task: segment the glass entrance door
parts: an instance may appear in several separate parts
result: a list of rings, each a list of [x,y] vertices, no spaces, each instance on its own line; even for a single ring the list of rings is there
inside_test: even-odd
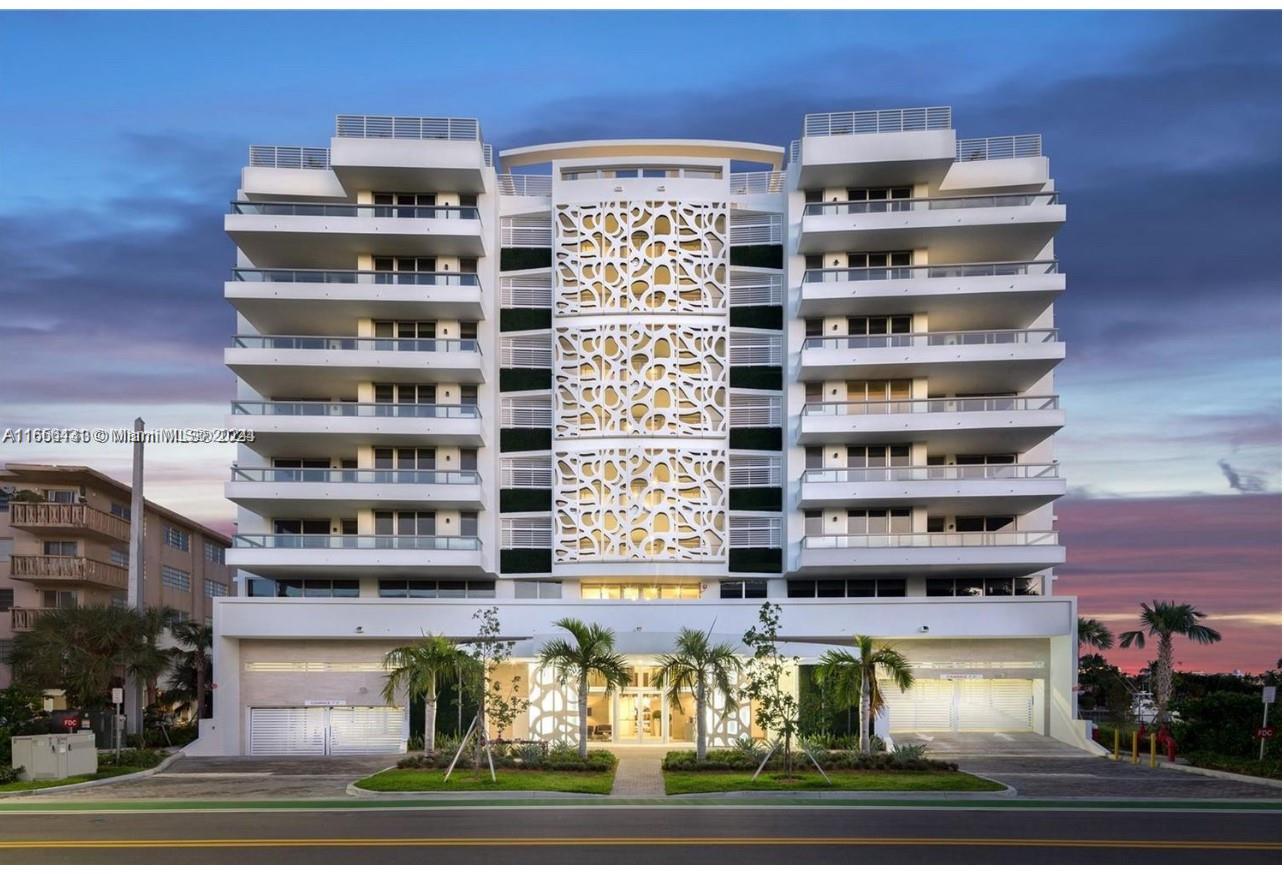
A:
[[[619,693],[617,712],[616,733],[620,741],[638,743],[659,742],[663,740],[664,704],[663,697],[658,691],[624,690]]]

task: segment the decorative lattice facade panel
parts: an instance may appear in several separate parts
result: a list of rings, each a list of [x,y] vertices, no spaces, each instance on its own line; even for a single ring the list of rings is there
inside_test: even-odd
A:
[[[727,401],[726,377],[728,336],[725,326],[608,323],[556,327],[554,344],[555,392],[555,427],[558,438],[640,434],[682,436],[715,436],[725,430]]]
[[[560,562],[688,560],[725,561],[727,540],[725,507],[727,452],[722,449],[699,450],[670,448],[601,448],[592,450],[555,452],[554,466],[555,480],[554,560]]]
[[[656,312],[697,313],[726,310],[729,278],[728,251],[728,204],[655,201],[630,201],[589,204],[559,205],[556,210],[556,304],[559,315]]]

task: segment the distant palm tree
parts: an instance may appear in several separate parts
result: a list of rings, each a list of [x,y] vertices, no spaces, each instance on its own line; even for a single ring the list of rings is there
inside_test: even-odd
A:
[[[202,622],[177,622],[170,629],[177,645],[168,651],[172,661],[172,670],[168,690],[161,697],[168,703],[191,708],[191,718],[198,720],[207,716],[205,705],[209,690],[209,668],[212,645],[212,627]]]
[[[577,687],[579,726],[578,752],[581,759],[587,759],[588,719],[587,707],[591,674],[600,674],[607,690],[626,685],[628,680],[628,666],[623,657],[614,650],[614,635],[612,631],[595,623],[590,625],[573,618],[564,618],[554,625],[570,633],[572,640],[559,639],[550,641],[540,649],[540,668],[551,667],[555,670],[558,682],[564,685],[573,679]]]
[[[884,705],[877,674],[880,667],[901,691],[906,691],[913,685],[914,679],[909,663],[903,654],[888,645],[875,646],[874,638],[858,634],[854,639],[856,654],[846,650],[828,650],[822,657],[817,669],[817,680],[832,690],[838,705],[847,707],[859,705],[860,719],[860,752],[870,752],[870,728],[871,714],[881,712]]]
[[[424,751],[429,754],[435,750],[436,714],[442,678],[459,676],[470,672],[474,661],[451,641],[439,635],[428,635],[416,643],[395,648],[384,657],[383,666],[388,673],[382,693],[385,700],[391,705],[403,690],[408,697],[422,696],[424,700]]]
[[[1078,641],[1080,645],[1084,645],[1099,650],[1108,650],[1114,646],[1115,640],[1113,633],[1099,620],[1082,617],[1078,617]]]
[[[715,691],[721,694],[728,710],[734,703],[733,673],[740,667],[740,661],[731,645],[726,643],[711,645],[709,632],[683,627],[677,636],[674,652],[660,657],[654,684],[659,688],[669,687],[668,698],[678,711],[682,712],[682,693],[687,690],[694,696],[696,715],[696,756],[698,761],[705,760],[707,744],[706,707],[711,704],[710,696]]]
[[[1154,601],[1151,605],[1141,604],[1141,630],[1128,631],[1122,634],[1120,640],[1122,649],[1135,645],[1139,649],[1144,647],[1147,635],[1158,638],[1158,648],[1155,677],[1156,722],[1165,722],[1173,689],[1173,637],[1180,635],[1199,644],[1211,644],[1221,640],[1221,635],[1215,630],[1199,623],[1206,615],[1189,605],[1168,601]]]

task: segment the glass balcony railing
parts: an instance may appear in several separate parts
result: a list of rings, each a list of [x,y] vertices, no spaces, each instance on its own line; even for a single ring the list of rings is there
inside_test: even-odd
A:
[[[478,551],[481,547],[480,539],[474,536],[399,535],[245,534],[233,536],[233,548],[306,549],[382,549]]]
[[[1059,203],[1059,192],[1039,192],[1018,194],[969,195],[952,197],[905,198],[853,201],[818,202],[806,204],[804,214],[808,216],[834,216],[860,214],[874,214],[929,210],[951,210],[973,208],[1022,207],[1041,205],[1055,205]]]
[[[473,206],[413,205],[295,202],[264,202],[236,201],[231,204],[233,214],[244,215],[329,217],[396,218],[424,219],[479,219],[479,210]]]
[[[283,283],[370,284],[448,286],[480,286],[479,277],[474,273],[399,271],[323,270],[311,269],[238,269],[232,271],[233,281]]]
[[[985,396],[981,397],[958,397],[942,398],[812,402],[804,404],[803,415],[835,416],[877,414],[906,414],[976,412],[1040,411],[1058,409],[1058,396]]]
[[[1057,531],[1000,531],[996,532],[954,532],[932,533],[927,532],[868,534],[814,535],[804,536],[802,545],[804,549],[892,548],[948,547],[1043,546],[1057,546],[1059,542]]]
[[[411,404],[310,401],[232,401],[230,411],[235,415],[361,417],[476,419],[480,417],[479,408],[474,404],[449,405],[441,404]]]
[[[907,333],[817,337],[809,337],[804,340],[803,349],[843,350],[911,347],[964,346],[1011,344],[1036,344],[1058,341],[1058,332],[1053,329],[1021,329],[1015,330]]]
[[[433,353],[479,353],[479,342],[474,339],[351,337],[342,337],[299,335],[235,335],[232,339],[236,348],[287,350],[428,352]]]
[[[1060,272],[1058,262],[1053,260],[1022,262],[986,262],[955,264],[815,269],[805,271],[804,284],[862,281],[937,279],[945,278],[994,277],[1056,274]]]
[[[805,470],[802,477],[804,483],[856,483],[934,481],[973,481],[1052,478],[1058,477],[1058,465],[1054,463],[1014,464],[977,464],[835,468],[814,468]]]
[[[481,481],[480,472],[473,470],[368,469],[292,468],[262,468],[232,467],[232,480],[271,483],[377,484],[462,485],[478,485]]]

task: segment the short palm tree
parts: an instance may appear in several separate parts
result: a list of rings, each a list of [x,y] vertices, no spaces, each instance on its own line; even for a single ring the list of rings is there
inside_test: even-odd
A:
[[[1115,640],[1113,633],[1099,620],[1082,617],[1078,617],[1078,641],[1081,646],[1087,646],[1099,650],[1108,650],[1114,646]]]
[[[168,651],[172,661],[172,670],[167,691],[162,697],[167,703],[191,708],[191,718],[198,720],[206,717],[205,704],[210,686],[210,674],[209,667],[213,640],[211,627],[202,622],[175,622],[170,630],[177,645]]]
[[[877,674],[880,668],[901,691],[907,691],[915,681],[908,661],[902,653],[887,645],[875,646],[874,638],[858,634],[854,639],[856,653],[846,650],[828,650],[822,657],[817,669],[817,678],[821,684],[831,689],[839,706],[859,706],[860,718],[860,751],[866,753],[870,751],[870,715],[883,711],[884,705]]]
[[[579,725],[578,752],[581,759],[587,759],[588,720],[588,702],[590,675],[595,673],[601,676],[607,690],[626,685],[628,676],[628,667],[622,655],[614,650],[614,635],[612,631],[595,623],[588,624],[573,618],[564,618],[554,625],[570,633],[572,640],[560,639],[549,641],[540,649],[540,668],[551,667],[555,670],[558,682],[565,685],[573,678],[577,688]]]
[[[1158,647],[1154,696],[1157,709],[1156,722],[1165,722],[1173,689],[1173,636],[1182,636],[1199,644],[1211,644],[1221,640],[1221,635],[1215,630],[1199,623],[1206,615],[1189,605],[1168,601],[1154,601],[1151,605],[1141,604],[1141,629],[1123,633],[1120,638],[1121,648],[1129,648],[1134,645],[1139,649],[1144,647],[1147,636],[1158,638]]]
[[[696,754],[698,762],[705,760],[707,748],[706,708],[712,704],[710,699],[713,692],[718,692],[725,702],[724,709],[730,709],[734,704],[733,674],[740,668],[740,661],[731,645],[725,643],[714,645],[710,643],[710,632],[683,627],[678,634],[673,652],[660,658],[654,684],[661,688],[668,687],[669,701],[682,713],[682,693],[689,692],[694,696],[696,716]]]
[[[413,644],[395,648],[384,657],[383,666],[388,673],[382,693],[385,700],[391,705],[402,691],[409,697],[422,696],[424,700],[424,751],[429,754],[435,750],[436,715],[441,683],[444,678],[457,677],[470,672],[473,665],[472,659],[447,638],[437,635],[426,635],[423,639]]]

